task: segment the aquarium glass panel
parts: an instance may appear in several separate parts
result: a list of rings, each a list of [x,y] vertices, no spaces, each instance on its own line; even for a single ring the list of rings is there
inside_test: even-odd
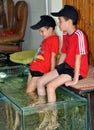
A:
[[[0,83],[0,130],[88,130],[88,122],[87,111],[88,113],[87,106],[87,100],[64,87],[63,86],[58,88],[56,91],[57,101],[56,103],[50,103],[33,106],[31,105],[38,100],[37,92],[35,95],[28,95],[25,93],[27,80],[28,67],[24,66],[21,66],[21,69],[20,67],[16,68],[17,70],[15,71],[14,70],[15,68],[13,67],[11,71],[5,71],[3,70],[2,72],[6,73],[7,72],[7,77],[4,77],[6,75],[3,75],[3,79]],[[18,72],[18,74],[16,74],[13,76],[12,77],[12,72],[16,72],[14,73]],[[2,74],[1,72],[1,76],[2,78]],[[10,75],[10,79],[9,77]],[[6,125],[7,123],[7,127]]]

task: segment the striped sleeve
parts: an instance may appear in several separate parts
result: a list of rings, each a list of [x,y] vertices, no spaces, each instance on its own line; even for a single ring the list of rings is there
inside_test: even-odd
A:
[[[79,53],[82,55],[86,54],[86,50],[85,43],[86,42],[85,37],[82,31],[80,30],[78,30],[75,32],[78,38],[78,43],[79,49]]]

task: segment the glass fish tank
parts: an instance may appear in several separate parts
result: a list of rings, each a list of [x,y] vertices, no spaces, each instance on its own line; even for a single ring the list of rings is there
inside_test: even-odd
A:
[[[11,78],[20,77],[24,75],[27,75],[29,73],[29,69],[28,66],[24,65],[18,65],[16,66],[10,66],[0,67],[0,82],[5,82],[6,80],[10,80]]]
[[[57,102],[55,103],[49,103],[37,105],[34,106],[33,104],[38,100],[37,93],[34,95],[27,95],[25,92],[26,88],[28,68],[24,66],[24,75],[22,74],[11,77],[7,79],[7,78],[1,82],[0,83],[0,130],[88,130],[88,119],[87,114],[88,110],[87,105],[87,100],[64,87],[63,86],[59,87],[56,91],[57,98]],[[23,69],[22,70],[21,69],[21,67],[18,72],[20,73],[19,71],[23,72]],[[26,68],[26,72],[25,70]]]

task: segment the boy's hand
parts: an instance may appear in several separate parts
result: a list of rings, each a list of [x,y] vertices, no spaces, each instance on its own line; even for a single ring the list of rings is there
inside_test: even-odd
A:
[[[65,84],[65,86],[71,86],[75,85],[78,81],[73,81],[75,80],[71,81],[67,81]]]

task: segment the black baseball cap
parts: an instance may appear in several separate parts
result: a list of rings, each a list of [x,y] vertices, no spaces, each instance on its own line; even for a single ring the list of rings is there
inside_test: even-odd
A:
[[[73,20],[76,20],[77,22],[78,18],[78,12],[77,11],[73,6],[69,5],[64,5],[64,9],[63,7],[59,12],[54,12],[50,14],[57,17],[63,16],[69,18]]]
[[[37,23],[36,24],[31,26],[32,29],[36,30],[41,28],[42,27],[51,27],[55,28],[56,24],[55,21],[51,16],[47,15],[44,15],[40,16],[41,20]]]

